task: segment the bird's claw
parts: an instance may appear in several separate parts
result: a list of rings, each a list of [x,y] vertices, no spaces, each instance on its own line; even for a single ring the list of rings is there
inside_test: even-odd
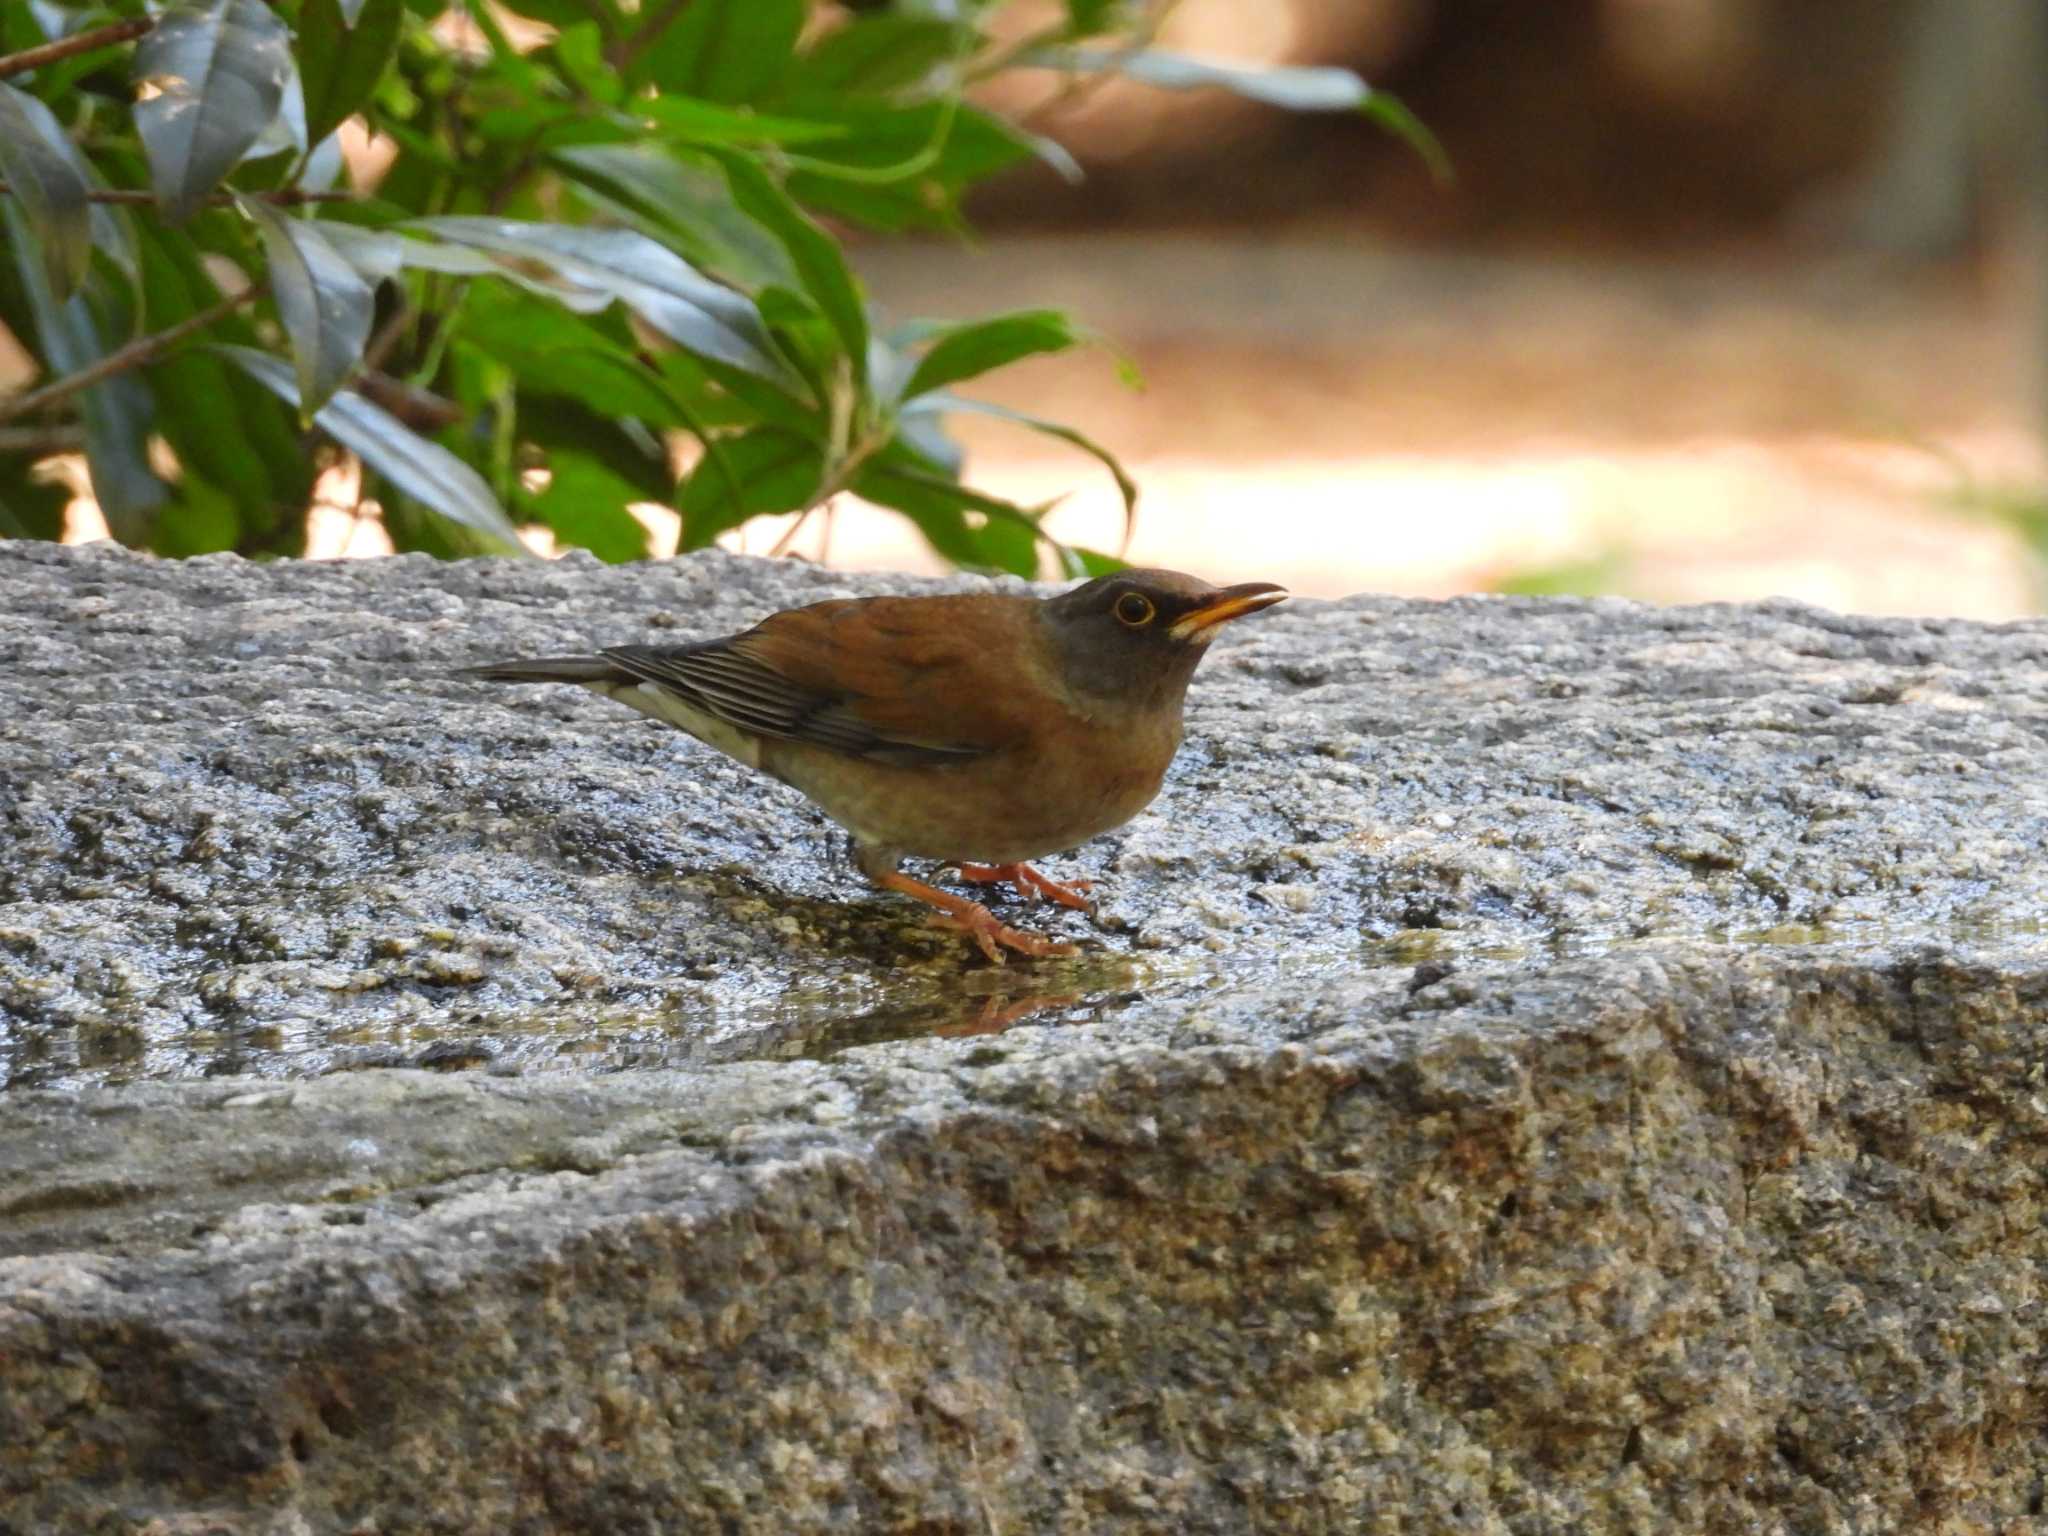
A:
[[[968,935],[992,963],[1005,964],[1005,947],[1032,958],[1070,956],[1080,952],[1076,946],[1002,924],[984,905],[913,879],[897,871],[887,871],[873,876],[879,886],[911,896],[937,910],[930,920],[936,926]]]
[[[973,940],[992,963],[1005,964],[1004,946],[1032,958],[1064,957],[1080,953],[1077,946],[1003,924],[987,908],[967,902],[963,911],[934,913],[929,920],[933,926],[965,934]]]
[[[971,883],[1009,883],[1029,902],[1035,904],[1043,897],[1063,906],[1078,910],[1089,910],[1092,904],[1086,893],[1091,892],[1097,882],[1090,879],[1079,879],[1063,882],[1052,879],[1024,863],[985,865],[968,863],[954,866],[962,880]]]

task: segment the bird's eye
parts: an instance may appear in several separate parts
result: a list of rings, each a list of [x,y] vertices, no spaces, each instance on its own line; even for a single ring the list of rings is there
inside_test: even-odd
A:
[[[1152,601],[1139,592],[1130,591],[1125,593],[1117,600],[1113,611],[1116,618],[1125,625],[1134,628],[1143,626],[1151,622],[1157,613]]]

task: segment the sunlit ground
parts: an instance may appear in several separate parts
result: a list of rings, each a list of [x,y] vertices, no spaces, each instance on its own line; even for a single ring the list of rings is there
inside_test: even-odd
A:
[[[1496,259],[1392,252],[1330,233],[1275,240],[1170,235],[1006,240],[985,247],[878,245],[855,254],[885,312],[962,318],[1029,302],[1065,305],[1116,339],[1149,380],[1142,394],[1125,389],[1105,354],[1026,363],[981,391],[1010,405],[1081,425],[1122,455],[1144,490],[1129,556],[1222,579],[1276,579],[1307,595],[1376,590],[1435,596],[1470,590],[1607,591],[1664,602],[1787,596],[1845,610],[2006,618],[2043,610],[2043,570],[2013,526],[1969,505],[2040,482],[2020,275],[1913,273],[1835,263],[1665,264]],[[999,423],[962,421],[973,484],[1028,506],[1059,500],[1048,525],[1061,539],[1111,550],[1122,545],[1123,514],[1111,483],[1093,461]],[[791,518],[759,519],[724,542],[758,554],[781,548],[850,568],[941,569],[906,521],[849,499],[790,535]],[[323,479],[311,544],[317,557],[387,553],[382,527],[356,515],[349,475]],[[644,508],[658,550],[674,547],[674,514]],[[101,534],[88,503],[76,504],[73,537]]]

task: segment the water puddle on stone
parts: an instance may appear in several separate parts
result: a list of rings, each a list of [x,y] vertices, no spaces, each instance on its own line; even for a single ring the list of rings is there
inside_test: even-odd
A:
[[[306,1019],[239,1030],[166,1030],[154,1037],[136,1025],[0,1036],[0,1082],[9,1087],[77,1088],[99,1083],[240,1075],[292,1078],[381,1067],[521,1074],[569,1072],[603,1073],[766,1060],[828,1059],[850,1049],[898,1040],[986,1035],[1020,1026],[1097,1027],[1121,1020],[1193,1018],[1224,999],[1256,1011],[1256,1002],[1353,980],[1393,998],[1460,972],[1536,970],[1609,953],[1700,947],[1858,951],[1932,944],[1948,948],[2031,947],[2048,933],[2042,919],[1932,924],[1794,925],[1700,933],[1570,934],[1504,939],[1498,930],[1413,929],[1375,938],[1347,950],[1311,945],[1283,957],[1156,951],[1127,954],[1103,949],[1056,961],[923,968],[886,980],[838,975],[779,984],[739,983],[688,1006],[663,1008],[566,1007],[514,1018],[423,1015],[337,1027]]]

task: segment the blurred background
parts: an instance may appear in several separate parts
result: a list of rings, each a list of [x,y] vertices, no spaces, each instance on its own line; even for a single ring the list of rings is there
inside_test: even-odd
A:
[[[1349,66],[1402,98],[1444,141],[1458,181],[1439,188],[1407,147],[1358,118],[1292,115],[1213,92],[1178,96],[1118,82],[1078,96],[1005,94],[1088,168],[1085,197],[1039,166],[992,187],[971,206],[979,248],[871,242],[855,254],[876,296],[968,315],[1023,301],[1065,305],[1115,339],[1147,381],[1131,394],[1104,357],[1079,354],[1028,364],[990,382],[991,396],[1083,425],[1123,456],[1144,489],[1132,558],[1228,577],[1278,578],[1304,592],[1608,591],[1668,602],[1787,595],[1847,610],[2008,617],[2043,610],[2041,226],[2044,25],[2035,0],[1183,0],[1160,41],[1193,53]],[[963,420],[978,483],[1022,503],[1067,495],[1051,525],[1066,539],[1115,548],[1114,489],[1023,434]],[[900,520],[841,512],[828,553],[838,564],[928,568],[930,557]],[[757,549],[780,536],[765,522],[746,531]]]
[[[1088,173],[1082,190],[1038,164],[982,189],[969,208],[976,244],[845,234],[875,301],[891,314],[975,315],[1021,304],[1065,306],[1109,337],[1146,381],[1132,392],[1107,349],[1030,362],[990,381],[989,397],[1081,426],[1124,458],[1144,490],[1130,558],[1229,579],[1276,578],[1305,593],[1609,592],[1669,602],[1785,595],[1843,609],[2003,618],[2048,605],[2042,250],[2048,24],[2035,0],[1182,0],[1158,40],[1178,50],[1264,63],[1343,64],[1400,97],[1444,142],[1458,179],[1438,186],[1412,149],[1356,115],[1292,115],[1218,92],[1165,93],[1114,80],[1004,75],[989,102],[1066,145]],[[993,421],[961,420],[976,484],[1025,505],[1061,499],[1050,526],[1068,542],[1116,549],[1123,527],[1113,485],[1071,454]],[[862,567],[940,568],[908,523],[844,499],[788,540],[788,519],[759,519],[724,542]],[[314,554],[378,553],[382,529],[337,514],[316,525]],[[69,536],[100,532],[81,501]]]

